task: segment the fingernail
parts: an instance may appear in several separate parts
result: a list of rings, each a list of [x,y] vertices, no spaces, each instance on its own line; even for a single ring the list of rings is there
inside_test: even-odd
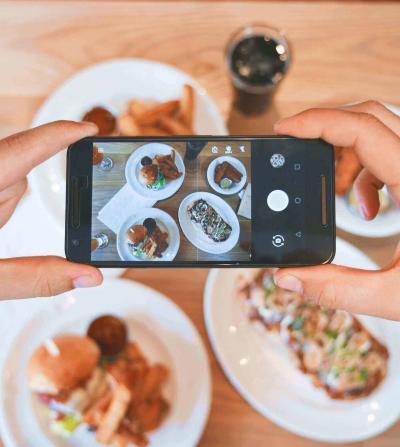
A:
[[[297,278],[291,275],[285,275],[274,281],[277,286],[290,291],[301,294],[303,293],[303,286],[301,281]]]
[[[368,212],[364,204],[362,203],[360,203],[359,207],[359,211],[364,219],[368,220],[369,214],[368,216]]]
[[[98,131],[98,127],[95,123],[88,121],[82,121],[80,122],[88,126],[92,127],[93,131],[93,132],[97,132]]]
[[[75,288],[84,288],[96,286],[98,285],[98,280],[94,277],[89,275],[85,275],[77,278],[73,280],[73,284]]]

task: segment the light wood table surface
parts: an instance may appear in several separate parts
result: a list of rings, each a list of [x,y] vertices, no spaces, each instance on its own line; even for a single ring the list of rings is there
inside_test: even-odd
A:
[[[233,133],[268,133],[273,119],[311,106],[334,105],[370,98],[400,105],[400,4],[380,2],[373,3],[289,2],[254,3],[202,2],[157,3],[151,2],[49,2],[13,0],[0,2],[0,136],[28,127],[35,112],[47,95],[77,70],[99,61],[121,57],[143,57],[175,65],[186,71],[200,82],[216,100]],[[266,22],[285,30],[291,42],[294,56],[292,68],[277,94],[274,106],[266,116],[249,119],[230,111],[231,91],[224,65],[223,50],[230,34],[239,27],[250,22]],[[200,444],[204,447],[241,446],[315,447],[323,444],[306,440],[291,434],[263,418],[242,400],[225,378],[209,349],[213,378],[213,404],[210,419]],[[148,284],[168,295],[178,303],[194,322],[208,345],[202,318],[202,292],[207,270],[182,271],[169,269],[160,271],[144,270],[130,270],[126,276]],[[394,250],[395,238],[371,240],[338,233],[361,248],[381,265]],[[378,437],[355,445],[359,447],[397,447],[400,443],[400,423]]]

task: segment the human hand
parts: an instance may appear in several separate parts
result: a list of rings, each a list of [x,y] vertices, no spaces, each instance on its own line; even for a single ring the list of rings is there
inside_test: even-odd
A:
[[[27,186],[26,175],[36,166],[79,139],[96,134],[98,128],[90,123],[81,123],[69,121],[57,121],[10,136],[0,141],[0,163],[2,170],[0,177],[0,229],[8,221],[25,191]],[[77,264],[55,256],[46,256],[42,257],[25,257],[0,260],[0,299],[19,298],[24,298],[36,296],[50,296],[59,294],[76,287],[88,287],[98,285],[102,282],[102,276],[99,270],[91,266]]]
[[[379,199],[378,192],[385,184],[396,204],[400,206],[400,118],[374,100],[340,109],[311,109],[279,121],[275,126],[275,132],[302,138],[321,138],[335,146],[350,148],[354,149],[363,167],[353,186],[360,205],[360,210],[365,219],[370,220],[376,216],[379,210]],[[279,269],[274,277],[277,286],[300,293],[308,300],[325,307],[342,309],[352,312],[368,314],[390,319],[400,320],[400,245],[394,256],[386,267],[378,271],[370,271],[333,265]]]

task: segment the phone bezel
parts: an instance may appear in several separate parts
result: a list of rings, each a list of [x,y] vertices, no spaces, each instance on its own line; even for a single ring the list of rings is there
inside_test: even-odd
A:
[[[252,136],[237,135],[215,136],[209,135],[191,136],[149,137],[90,137],[80,140],[69,147],[67,152],[66,193],[65,246],[66,258],[71,261],[87,264],[102,268],[170,268],[219,267],[228,268],[293,267],[318,265],[331,263],[335,255],[336,245],[335,202],[335,187],[334,153],[333,147],[320,139],[300,139],[283,135],[262,135]],[[92,200],[92,144],[98,142],[171,142],[193,140],[197,139],[210,141],[238,141],[282,139],[299,140],[304,142],[320,140],[325,148],[330,147],[330,172],[323,173],[331,179],[326,202],[327,208],[330,212],[330,220],[329,225],[331,237],[329,251],[322,256],[326,259],[322,262],[307,263],[301,262],[279,264],[251,263],[244,261],[232,261],[226,262],[208,261],[186,262],[172,261],[167,262],[157,261],[138,262],[134,261],[91,261],[91,243]],[[88,186],[82,197],[87,207],[82,207],[86,210],[90,209],[90,220],[83,223],[78,230],[71,227],[71,179],[80,176],[87,176]],[[72,254],[70,248],[74,239],[79,241],[79,246],[74,246]],[[71,158],[79,156],[79,163],[74,163]],[[82,256],[76,256],[78,251]]]

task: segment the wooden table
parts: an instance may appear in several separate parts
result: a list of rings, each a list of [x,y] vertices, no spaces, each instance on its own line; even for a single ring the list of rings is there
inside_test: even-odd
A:
[[[172,3],[89,2],[24,2],[15,0],[0,3],[0,44],[1,54],[0,89],[0,135],[6,135],[28,126],[36,110],[49,93],[77,70],[96,62],[118,57],[143,57],[173,64],[186,71],[199,81],[216,100],[233,133],[265,133],[269,131],[271,122],[279,116],[293,113],[310,106],[333,105],[370,98],[400,105],[400,5],[395,3],[274,2],[270,3],[186,2]],[[265,117],[245,118],[230,109],[231,91],[224,65],[223,48],[230,34],[245,23],[262,21],[272,24],[285,30],[291,41],[294,55],[293,66],[278,93],[273,107]],[[245,446],[314,447],[323,445],[293,435],[263,418],[242,400],[225,378],[209,349],[213,378],[213,403],[210,419],[200,445],[206,447]],[[174,271],[130,270],[125,276],[151,285],[174,299],[193,320],[208,347],[202,316],[202,289],[207,274],[206,270]],[[361,248],[377,262],[383,264],[394,250],[396,238],[369,240],[338,233]],[[359,447],[398,447],[400,437],[400,423],[378,437],[355,445]]]

